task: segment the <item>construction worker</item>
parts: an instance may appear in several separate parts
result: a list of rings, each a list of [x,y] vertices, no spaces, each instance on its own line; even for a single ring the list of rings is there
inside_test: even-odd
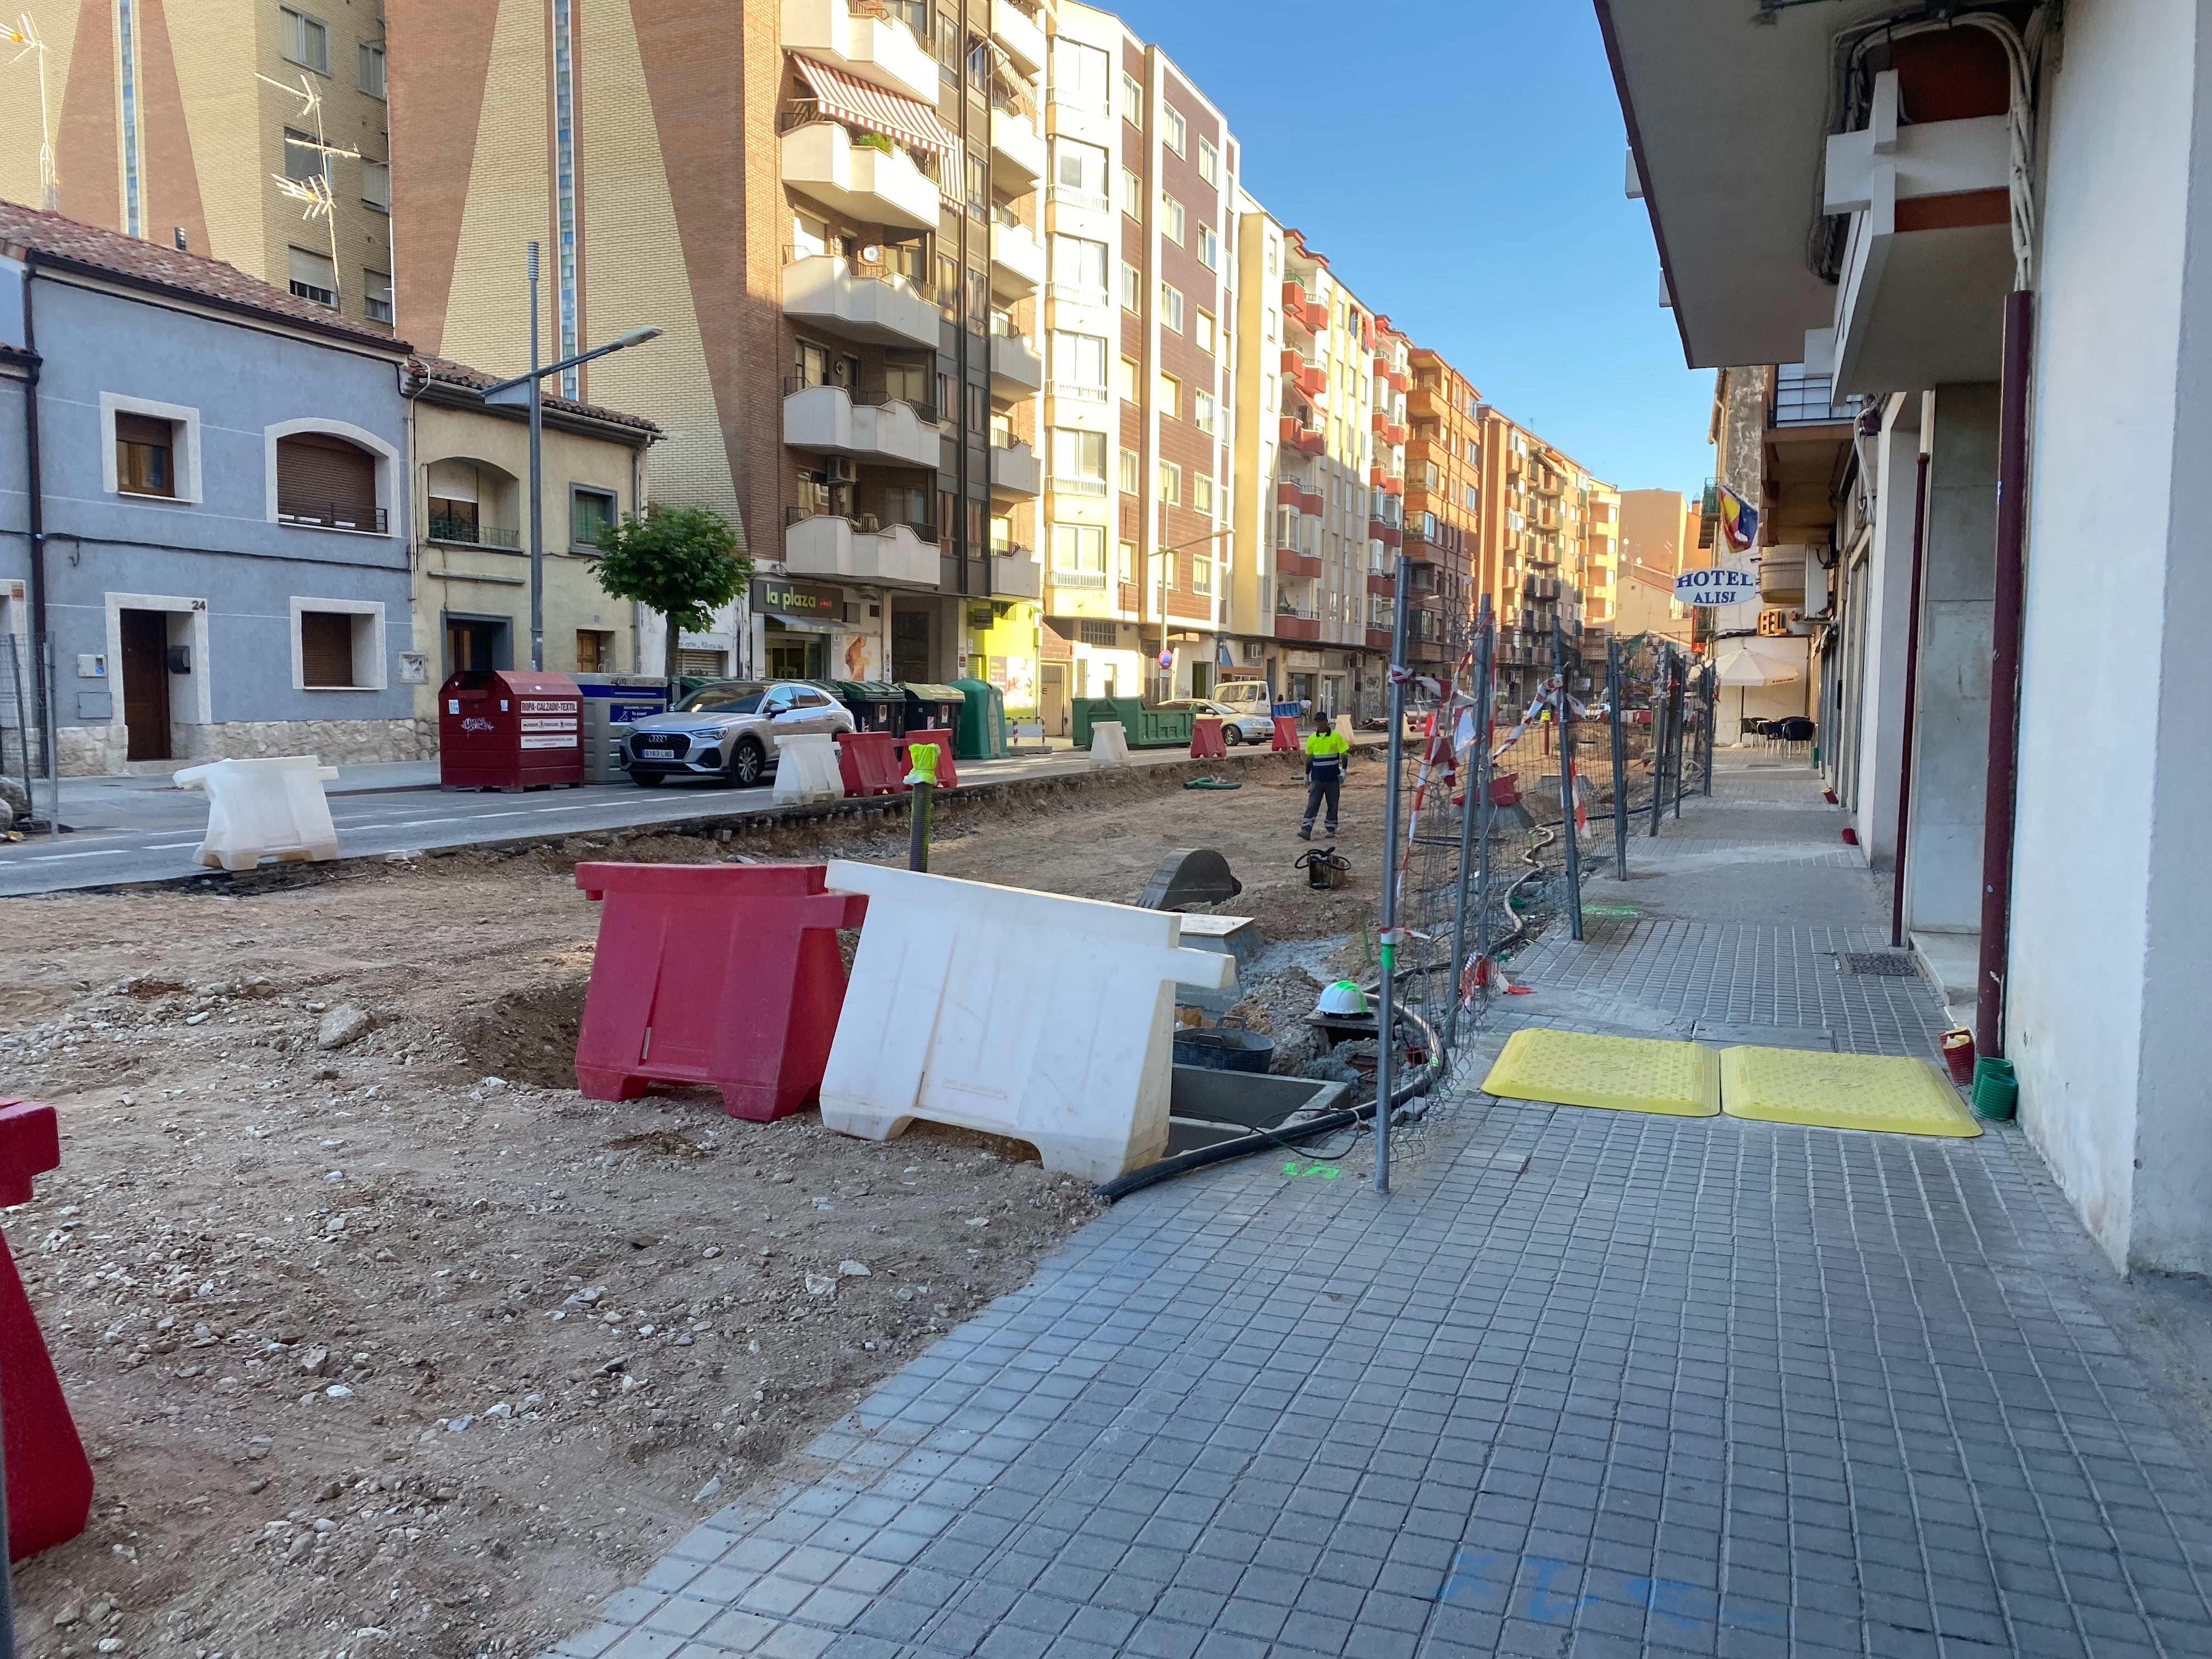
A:
[[[1298,836],[1301,840],[1310,840],[1316,814],[1324,801],[1327,806],[1326,835],[1334,836],[1338,832],[1340,796],[1351,746],[1347,738],[1335,730],[1327,710],[1317,709],[1313,715],[1314,730],[1304,741],[1309,790]]]

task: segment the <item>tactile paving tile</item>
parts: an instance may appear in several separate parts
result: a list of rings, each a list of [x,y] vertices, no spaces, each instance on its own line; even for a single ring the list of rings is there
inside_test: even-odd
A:
[[[1482,1088],[1492,1096],[1536,1102],[1680,1116],[1714,1116],[1720,1111],[1718,1055],[1698,1043],[1596,1035],[1549,1029],[1525,1029],[1512,1034]]]
[[[1981,1134],[1980,1126],[1936,1066],[1922,1060],[1872,1055],[1827,1054],[1762,1047],[1735,1047],[1719,1055],[1723,1109],[1729,1116],[1807,1126],[1910,1134],[1970,1138]]]

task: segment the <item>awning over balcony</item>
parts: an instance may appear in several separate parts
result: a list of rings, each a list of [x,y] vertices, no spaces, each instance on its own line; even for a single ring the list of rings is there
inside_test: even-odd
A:
[[[825,116],[922,149],[943,160],[957,155],[959,137],[940,119],[936,112],[921,101],[868,83],[832,66],[795,52],[787,54]]]

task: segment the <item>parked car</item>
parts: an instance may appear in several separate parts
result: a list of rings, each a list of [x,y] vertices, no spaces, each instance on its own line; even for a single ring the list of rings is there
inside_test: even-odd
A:
[[[1255,679],[1227,680],[1218,684],[1211,694],[1211,700],[1229,706],[1241,715],[1249,714],[1268,714],[1274,700],[1271,688],[1264,681]]]
[[[642,787],[657,787],[669,778],[713,778],[732,787],[754,787],[775,771],[778,737],[815,733],[830,735],[854,731],[857,724],[849,711],[824,689],[804,683],[726,681],[700,687],[668,714],[651,716],[636,723],[624,741],[624,763],[633,781]]]
[[[1188,710],[1195,716],[1220,718],[1224,744],[1232,746],[1246,742],[1266,744],[1272,742],[1273,730],[1273,719],[1263,704],[1255,712],[1250,704],[1239,705],[1211,698],[1188,698],[1168,701],[1157,706],[1164,710]]]

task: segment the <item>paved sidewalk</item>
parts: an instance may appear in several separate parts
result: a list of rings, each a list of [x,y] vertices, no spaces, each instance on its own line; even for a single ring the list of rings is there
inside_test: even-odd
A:
[[[1391,1197],[1373,1194],[1358,1148],[1329,1176],[1305,1159],[1235,1164],[1138,1194],[1084,1231],[1036,1276],[907,1366],[800,1460],[799,1479],[711,1517],[556,1654],[586,1659],[1071,1659],[1450,1655],[2111,1656],[2212,1654],[2212,1497],[2201,1425],[2110,1322],[2112,1283],[2017,1130],[1961,1143],[1525,1105],[1466,1094],[1409,1139]],[[1805,773],[1729,775],[1682,818],[1630,866],[1658,910],[1704,879],[1692,861],[1717,846],[1768,849],[1729,884],[1729,908],[1827,894],[1826,923],[1644,915],[1532,950],[1519,966],[1539,994],[1508,1005],[1517,1019],[1686,1034],[1700,1024],[1761,1024],[1846,1048],[1926,1054],[1942,1011],[1926,981],[1844,974],[1833,953],[1886,944],[1873,881],[1837,861]]]

